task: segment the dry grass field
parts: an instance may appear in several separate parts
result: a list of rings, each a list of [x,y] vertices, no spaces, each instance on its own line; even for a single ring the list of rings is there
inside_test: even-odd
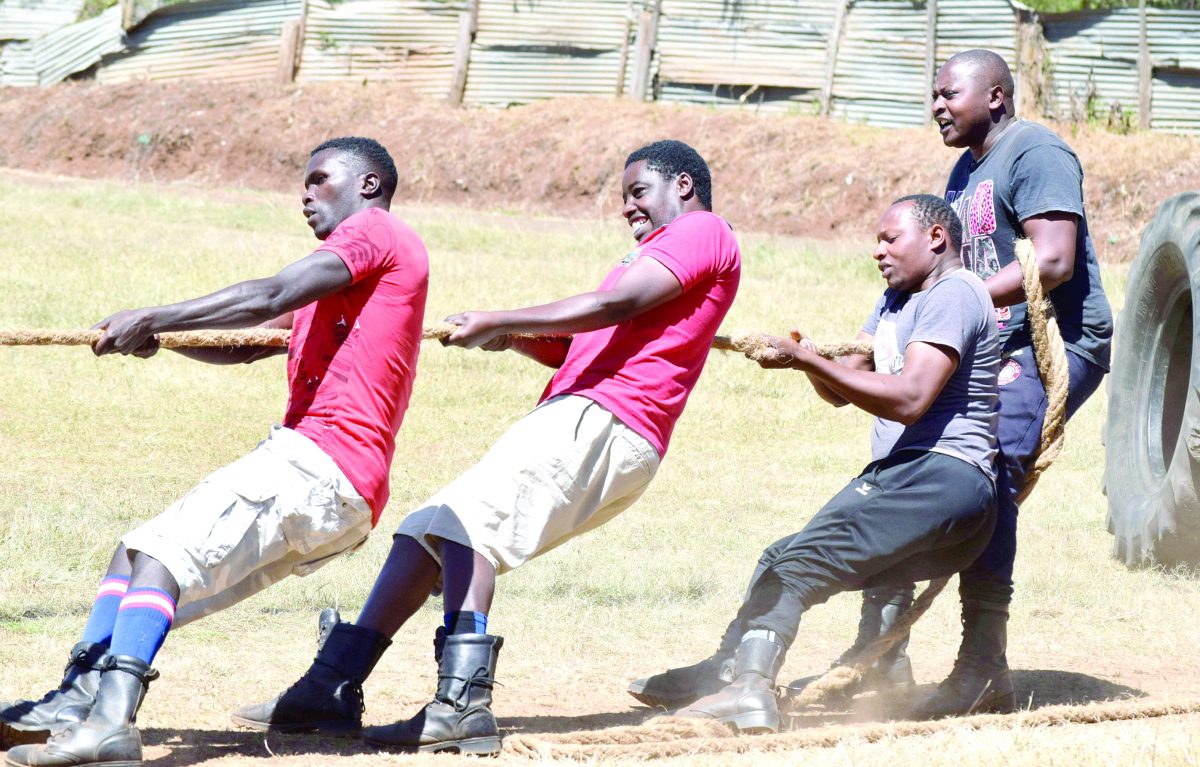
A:
[[[707,655],[730,617],[761,547],[800,525],[868,459],[866,415],[821,404],[798,373],[764,371],[738,357],[713,353],[657,479],[641,501],[613,523],[501,579],[491,629],[504,637],[495,709],[508,733],[532,734],[639,723],[652,714],[623,693],[626,680]],[[120,533],[163,508],[209,471],[249,450],[281,416],[286,394],[282,357],[238,368],[205,366],[165,352],[150,360],[95,358],[84,348],[0,348],[0,699],[40,694],[54,683],[84,621],[100,574]],[[368,546],[305,579],[291,579],[229,611],[173,632],[158,659],[160,671],[140,718],[149,764],[164,767],[195,765],[453,764],[461,758],[375,754],[354,743],[237,732],[227,718],[233,707],[279,692],[305,668],[312,654],[317,611],[330,604],[356,615],[402,515],[479,456],[507,425],[533,405],[549,373],[521,357],[427,346],[392,472],[393,498]],[[118,308],[177,300],[275,270],[315,244],[299,214],[298,196],[209,187],[156,186],[81,180],[0,171],[0,207],[9,223],[0,252],[0,328],[85,327]],[[1182,702],[1200,691],[1199,583],[1192,573],[1128,569],[1111,558],[1101,489],[1103,396],[1098,396],[1069,424],[1066,451],[1025,506],[1009,657],[1026,708],[1127,698]],[[433,257],[428,322],[459,310],[535,303],[592,287],[630,244],[620,220],[567,220],[401,205],[396,210],[422,233]],[[788,752],[679,756],[663,763],[754,765],[1190,765],[1200,762],[1199,715],[1044,728],[1016,716],[1000,727],[959,722],[924,737],[847,738],[830,747]],[[725,325],[731,330],[785,331],[793,323],[828,341],[852,336],[882,287],[865,242],[834,244],[741,233],[745,262],[741,294]],[[431,639],[441,606],[432,602],[404,629],[366,686],[368,722],[381,723],[411,714],[433,691]],[[782,678],[822,670],[852,637],[859,596],[847,593],[809,612]],[[957,645],[957,602],[948,592],[916,627],[911,648],[919,683],[933,684],[947,672]],[[1125,272],[1118,266],[1103,274],[1113,302],[1120,306]],[[504,754],[498,764],[524,764],[523,756]]]

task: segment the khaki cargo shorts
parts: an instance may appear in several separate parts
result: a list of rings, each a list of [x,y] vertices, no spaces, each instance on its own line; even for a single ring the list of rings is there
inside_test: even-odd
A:
[[[435,560],[440,562],[440,542],[445,539],[470,548],[484,556],[501,572],[514,569],[530,559],[607,522],[637,501],[657,471],[660,459],[653,445],[599,404],[582,396],[562,395],[545,402],[512,426],[481,459],[402,521],[396,534],[413,537]]]
[[[181,588],[174,625],[178,626],[230,606],[289,575],[308,575],[341,554],[364,543],[372,527],[372,511],[333,460],[309,439],[292,430],[275,425],[266,439],[246,456],[212,473],[162,514],[123,536],[122,543],[131,551],[142,551],[166,566]]]

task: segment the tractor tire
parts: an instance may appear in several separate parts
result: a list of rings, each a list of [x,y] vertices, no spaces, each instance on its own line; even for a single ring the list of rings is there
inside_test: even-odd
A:
[[[1114,536],[1114,555],[1131,565],[1157,564],[1200,564],[1200,349],[1195,332],[1200,322],[1200,192],[1189,192],[1167,199],[1143,233],[1138,256],[1129,271],[1125,306],[1116,321],[1111,372],[1108,379],[1108,413],[1105,431],[1105,487],[1109,504],[1108,529]]]

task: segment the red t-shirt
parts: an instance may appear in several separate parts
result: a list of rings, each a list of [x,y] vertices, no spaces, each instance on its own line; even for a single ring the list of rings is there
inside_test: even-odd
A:
[[[650,442],[661,455],[665,454],[674,426],[704,366],[713,339],[736,294],[740,277],[740,250],[729,224],[713,213],[698,211],[685,214],[647,236],[601,283],[600,291],[615,285],[627,266],[639,257],[651,257],[673,272],[684,290],[680,296],[623,323],[574,336],[564,362],[545,389],[542,400],[563,394],[581,395],[598,402]]]
[[[394,215],[380,208],[371,208],[345,218],[317,250],[338,254],[352,274],[351,286],[295,311],[288,353],[289,400],[284,425],[308,437],[333,459],[373,510],[373,523],[378,521],[389,495],[389,473],[398,431],[410,399],[420,346],[428,281],[428,255],[418,235]]]

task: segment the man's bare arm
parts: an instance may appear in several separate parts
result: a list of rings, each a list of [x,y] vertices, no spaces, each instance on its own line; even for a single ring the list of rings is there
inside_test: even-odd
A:
[[[643,257],[634,261],[610,289],[581,294],[543,305],[513,310],[489,312],[474,311],[453,315],[446,320],[460,326],[444,343],[471,348],[482,346],[499,336],[516,333],[570,334],[598,329],[629,320],[680,295],[682,287],[675,275],[665,266],[651,257]]]
[[[775,338],[771,343],[781,354],[780,359],[760,363],[765,367],[798,369],[819,380],[835,395],[873,415],[907,425],[914,423],[928,410],[956,369],[959,361],[958,354],[950,347],[914,341],[906,347],[903,370],[898,376],[854,368],[820,357],[811,350],[790,339]]]
[[[148,356],[158,350],[155,333],[186,330],[251,327],[280,317],[351,284],[352,276],[342,259],[329,251],[318,251],[288,266],[272,277],[241,282],[200,298],[163,306],[121,311],[97,323],[94,328],[106,330],[93,349],[97,355],[116,353]]]
[[[1043,289],[1047,292],[1069,280],[1073,274],[1076,246],[1078,219],[1074,214],[1062,212],[1050,212],[1021,221],[1026,235],[1032,240]],[[995,307],[1008,306],[1026,301],[1020,264],[1015,260],[984,281]]]

